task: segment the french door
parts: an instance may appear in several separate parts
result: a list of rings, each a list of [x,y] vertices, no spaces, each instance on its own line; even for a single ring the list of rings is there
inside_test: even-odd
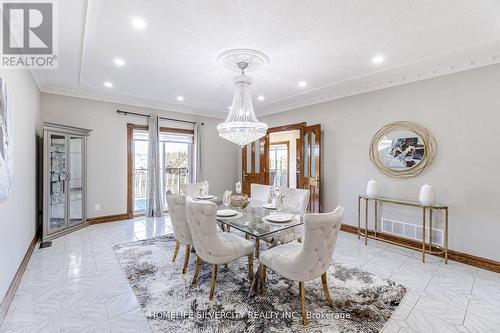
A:
[[[301,134],[300,139],[297,140],[298,146],[303,148],[301,149],[297,149],[298,153],[297,163],[298,187],[310,190],[310,197],[308,211],[317,213],[322,211],[320,196],[321,176],[321,124],[316,124],[318,125],[304,126],[301,130]]]
[[[264,137],[243,147],[242,148],[242,182],[243,192],[251,196],[250,186],[252,183],[263,184],[269,184],[269,172],[270,168],[269,163],[269,130],[274,132],[295,129],[300,129],[300,138],[296,139],[296,162],[297,188],[308,189],[310,192],[310,197],[308,209],[309,212],[322,212],[321,201],[321,124],[309,126],[305,123],[299,124],[282,126],[268,130],[268,134]]]
[[[269,134],[243,147],[242,148],[242,191],[251,197],[251,188],[250,184],[254,183],[261,184],[268,184],[269,176]]]

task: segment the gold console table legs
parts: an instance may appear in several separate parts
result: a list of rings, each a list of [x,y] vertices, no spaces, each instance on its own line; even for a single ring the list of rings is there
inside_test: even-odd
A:
[[[421,208],[422,212],[422,245],[421,249],[422,255],[422,262],[425,263],[425,254],[444,255],[445,264],[448,264],[448,207],[444,206],[425,206],[418,203],[382,198],[371,198],[364,196],[358,196],[358,240],[363,236],[365,245],[368,245],[368,238],[377,240],[412,249],[417,249],[415,246],[409,245],[402,242],[393,241],[384,236],[383,232],[378,227],[378,204],[381,202],[411,206]],[[443,210],[445,219],[444,224],[444,247],[435,245],[439,250],[434,252],[433,248],[433,237],[432,233],[433,227],[433,210]],[[374,201],[374,230],[369,229],[369,201]],[[361,229],[361,201],[364,200],[365,205],[364,209],[365,219],[365,223],[364,230]],[[427,247],[426,234],[427,213],[428,211],[428,221],[429,233],[428,237],[429,241]]]

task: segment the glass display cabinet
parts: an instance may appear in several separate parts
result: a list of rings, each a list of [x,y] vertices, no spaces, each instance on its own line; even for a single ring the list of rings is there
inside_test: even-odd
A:
[[[86,139],[91,131],[89,130],[44,122],[44,160],[43,164],[44,176],[43,196],[44,200],[43,211],[43,241],[48,241],[87,225],[86,216]]]

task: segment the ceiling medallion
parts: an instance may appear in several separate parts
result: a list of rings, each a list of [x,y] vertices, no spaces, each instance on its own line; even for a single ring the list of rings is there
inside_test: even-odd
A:
[[[250,88],[253,80],[245,72],[252,72],[260,69],[269,63],[269,58],[264,54],[256,50],[244,49],[232,49],[221,54],[216,58],[220,64],[227,69],[242,73],[233,79],[235,87],[232,104],[230,111],[225,121],[217,126],[219,136],[229,141],[242,146],[246,145],[266,135],[268,126],[264,123],[258,121],[253,107]]]

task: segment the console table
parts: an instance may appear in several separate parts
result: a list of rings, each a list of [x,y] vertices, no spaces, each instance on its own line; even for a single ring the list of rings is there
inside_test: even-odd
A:
[[[431,254],[440,255],[444,254],[445,263],[447,264],[448,260],[448,206],[440,205],[424,205],[419,202],[402,200],[380,197],[369,197],[365,195],[358,195],[358,240],[362,235],[365,239],[365,244],[366,246],[369,238],[374,239],[401,246],[408,248],[415,249],[414,246],[403,244],[379,237],[380,232],[377,230],[378,216],[378,207],[379,203],[387,203],[414,207],[422,210],[422,262],[425,262],[425,254]],[[444,248],[440,246],[435,245],[438,250],[434,252],[432,241],[432,233],[433,211],[435,210],[444,213],[445,222],[444,231]],[[371,200],[374,204],[374,220],[375,218],[374,230],[369,230],[368,227],[369,203]],[[361,225],[361,201],[365,201],[365,228],[362,232]],[[427,249],[426,236],[426,224],[427,210],[429,213],[429,243]]]

